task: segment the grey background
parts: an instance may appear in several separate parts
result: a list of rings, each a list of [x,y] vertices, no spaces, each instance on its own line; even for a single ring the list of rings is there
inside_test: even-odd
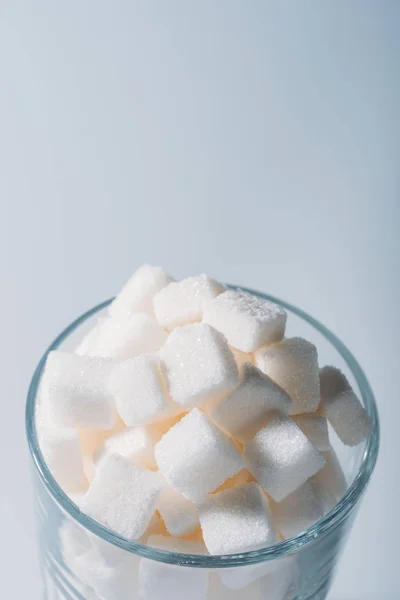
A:
[[[398,533],[398,487],[399,243],[399,1],[276,2],[235,0],[146,2],[128,1],[1,0],[0,5],[0,259],[2,279],[1,305],[2,427],[0,442],[2,541],[0,545],[1,584],[4,597],[39,599],[27,450],[24,438],[23,410],[29,378],[45,346],[80,312],[114,293],[135,267],[145,261],[165,266],[178,277],[205,271],[227,281],[262,289],[294,302],[323,321],[345,341],[364,367],[379,401],[383,430],[380,460],[345,552],[331,596],[332,600],[399,600],[400,590],[395,564]]]

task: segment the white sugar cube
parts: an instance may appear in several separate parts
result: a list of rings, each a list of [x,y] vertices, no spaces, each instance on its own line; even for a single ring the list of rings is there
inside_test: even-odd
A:
[[[209,569],[170,564],[142,558],[140,563],[138,585],[138,597],[142,600],[206,600],[209,574]],[[150,536],[147,545],[166,551],[184,554],[207,554],[204,545],[196,542],[161,536]]]
[[[121,361],[138,356],[144,353],[152,353],[157,351],[162,345],[167,338],[167,334],[159,325],[153,317],[144,313],[132,313],[129,317],[125,318],[118,317],[111,317],[107,318],[102,322],[96,339],[88,354],[92,356],[96,356],[113,358],[117,361]]]
[[[344,444],[351,446],[357,445],[370,435],[372,428],[370,418],[352,389],[346,377],[340,370],[333,367],[327,366],[320,370],[321,403],[320,410],[323,415],[325,415],[337,434]]]
[[[256,354],[256,364],[262,371],[268,375],[291,396],[294,404],[292,414],[299,414],[313,412],[317,409],[320,401],[319,374],[317,350],[313,344],[302,338],[295,337],[283,340],[279,343],[260,349]]]
[[[153,299],[156,294],[173,280],[162,268],[144,264],[134,272],[130,279],[125,283],[120,292],[109,307],[109,314],[113,317],[129,317],[132,313],[139,312],[153,314]]]
[[[154,299],[154,310],[157,320],[162,327],[170,331],[176,327],[196,322],[202,319],[204,307],[206,302],[213,299],[227,288],[207,275],[203,274],[195,277],[189,277],[179,282],[173,282],[158,292]]]
[[[336,454],[333,449],[326,452],[322,452],[322,456],[324,457],[325,463],[322,469],[314,477],[321,487],[328,490],[335,498],[338,502],[347,490],[347,484],[346,479]]]
[[[154,448],[155,444],[158,439],[145,427],[139,426],[125,429],[106,439],[103,445],[95,454],[95,463],[98,464],[101,459],[107,454],[119,454],[129,459],[139,466],[155,470],[156,466],[154,455]]]
[[[157,356],[148,353],[138,357],[124,361],[114,366],[109,379],[109,390],[115,402],[119,414],[125,423],[129,426],[144,424],[160,421],[179,413],[182,409],[170,400],[163,371],[163,366]]]
[[[70,492],[78,491],[84,489],[87,484],[83,468],[83,464],[79,436],[76,430],[72,429],[52,428],[41,427],[38,432],[39,445],[45,460],[50,471],[57,482],[65,491]]]
[[[213,491],[227,479],[242,469],[244,465],[241,457],[232,439],[211,422],[199,409],[193,409],[162,437],[155,447],[155,457],[161,473],[170,485],[190,500],[196,503],[202,502],[209,492]]]
[[[157,508],[170,534],[174,536],[180,536],[187,535],[197,527],[199,523],[198,510],[195,504],[188,500],[182,495],[171,487],[165,487],[161,493]]]
[[[308,479],[320,470],[324,464],[324,459],[303,433],[290,418],[284,415],[276,414],[256,435],[245,447],[244,456],[248,468],[255,478],[277,503],[294,491]]]
[[[328,427],[326,418],[315,414],[305,414],[303,415],[292,416],[293,420],[296,424],[303,432],[313,445],[320,451],[326,451],[330,449],[330,445]]]
[[[120,559],[119,564],[110,564],[98,553],[97,549],[94,548],[89,551],[77,557],[75,561],[75,567],[82,581],[89,586],[99,595],[102,600],[131,600],[134,598],[137,584],[137,576],[139,564],[139,558],[119,549],[120,555]]]
[[[260,486],[254,482],[237,487],[211,495],[199,508],[199,517],[205,543],[210,554],[221,555],[247,552],[267,547],[277,541],[267,498]]]
[[[238,367],[240,372],[242,368],[246,363],[255,364],[255,358],[253,353],[249,353],[243,352],[232,347],[230,347],[231,350],[233,354]]]
[[[245,363],[242,372],[242,380],[237,388],[217,405],[210,413],[211,418],[218,426],[227,431],[241,442],[245,442],[254,436],[257,431],[265,424],[271,411],[277,410],[287,413],[292,409],[293,404],[289,395],[270,378],[250,363]]]
[[[228,290],[218,296],[213,300],[208,302],[204,310],[203,321],[211,325],[224,334],[228,341],[229,345],[243,352],[253,352],[263,345],[280,340],[284,334],[287,316],[285,310],[272,302],[267,301],[241,290]]]
[[[144,533],[156,508],[158,497],[161,491],[162,483],[161,479],[157,473],[139,467],[123,456],[112,454],[105,456],[98,465],[95,476],[86,495],[83,510],[90,516],[122,536],[134,540],[140,538]]]
[[[116,417],[115,404],[106,386],[113,362],[107,359],[76,355],[65,352],[54,351],[49,353],[46,363],[43,385],[47,388],[50,415],[53,422],[59,427],[72,428],[96,428],[111,429],[115,423]]]
[[[194,405],[198,406],[208,403],[217,402],[234,389],[238,382],[238,369],[236,363],[223,335],[208,325],[202,324],[194,324],[178,328],[171,333],[166,342],[159,352],[160,357],[164,364],[171,398],[186,409]]]
[[[324,514],[324,506],[321,497],[316,489],[316,485],[310,479],[278,503],[271,503],[271,508],[277,528],[285,539],[295,536],[309,528],[309,527],[321,519]]]

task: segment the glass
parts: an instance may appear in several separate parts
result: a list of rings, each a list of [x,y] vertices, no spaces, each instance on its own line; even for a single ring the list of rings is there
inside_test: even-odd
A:
[[[344,447],[333,435],[332,444],[339,458],[349,486],[344,496],[325,517],[301,534],[262,550],[240,554],[223,556],[188,555],[160,550],[122,538],[82,513],[58,485],[47,468],[38,445],[35,423],[35,402],[47,353],[56,348],[72,350],[84,335],[103,314],[111,300],[104,302],[85,313],[64,330],[51,345],[41,360],[33,376],[28,395],[26,414],[27,437],[34,467],[35,499],[38,524],[40,559],[43,578],[43,598],[47,600],[282,600],[323,600],[327,595],[337,561],[376,463],[379,444],[379,425],[376,404],[369,384],[357,361],[339,339],[315,319],[290,304],[265,294],[248,290],[254,294],[282,305],[288,312],[287,336],[302,336],[317,345],[320,365],[331,364],[343,369],[372,419],[373,430],[367,441],[354,448]]]

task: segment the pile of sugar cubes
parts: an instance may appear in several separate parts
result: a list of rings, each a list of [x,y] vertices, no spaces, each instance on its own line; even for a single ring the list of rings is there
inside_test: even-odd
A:
[[[56,481],[84,513],[126,538],[180,553],[222,555],[254,551],[296,535],[323,517],[346,491],[346,481],[329,438],[328,422],[345,445],[356,446],[371,433],[370,420],[345,376],[333,366],[319,367],[316,347],[304,338],[285,338],[287,314],[282,307],[238,289],[229,289],[206,274],[175,281],[161,268],[144,264],[132,276],[109,307],[108,316],[100,319],[74,352],[52,351],[48,356],[37,403],[36,420],[40,449]],[[84,573],[98,572],[106,553],[98,546],[73,545],[77,569],[80,561]],[[162,595],[157,596],[154,561],[144,561],[139,574],[142,598],[169,598],[164,581]],[[207,586],[202,579],[195,586],[198,599],[207,598]],[[111,596],[103,591],[103,598],[124,597],[112,577]],[[243,587],[243,583],[221,578],[226,587]],[[118,575],[122,567],[112,563]],[[158,569],[172,568],[158,563]],[[127,584],[121,575],[120,585]]]

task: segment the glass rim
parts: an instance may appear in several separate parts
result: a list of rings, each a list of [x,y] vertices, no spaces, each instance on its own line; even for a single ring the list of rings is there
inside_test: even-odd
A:
[[[48,353],[58,348],[63,341],[85,321],[108,306],[114,298],[106,300],[83,313],[61,332],[47,349],[34,372],[28,391],[25,420],[28,445],[35,466],[41,480],[49,493],[60,507],[84,528],[105,541],[124,550],[155,561],[186,566],[209,568],[229,568],[253,564],[280,558],[295,553],[317,541],[339,525],[353,508],[365,490],[375,467],[379,448],[379,417],[374,395],[362,368],[349,350],[332,332],[316,319],[293,305],[276,297],[247,288],[228,284],[229,288],[240,289],[280,305],[310,324],[334,346],[350,369],[358,385],[364,405],[372,421],[372,433],[366,441],[365,449],[359,469],[352,483],[342,498],[323,518],[301,533],[296,536],[256,551],[225,555],[195,555],[171,552],[159,549],[124,538],[82,512],[56,482],[45,462],[38,443],[35,419],[35,402],[43,370]]]

